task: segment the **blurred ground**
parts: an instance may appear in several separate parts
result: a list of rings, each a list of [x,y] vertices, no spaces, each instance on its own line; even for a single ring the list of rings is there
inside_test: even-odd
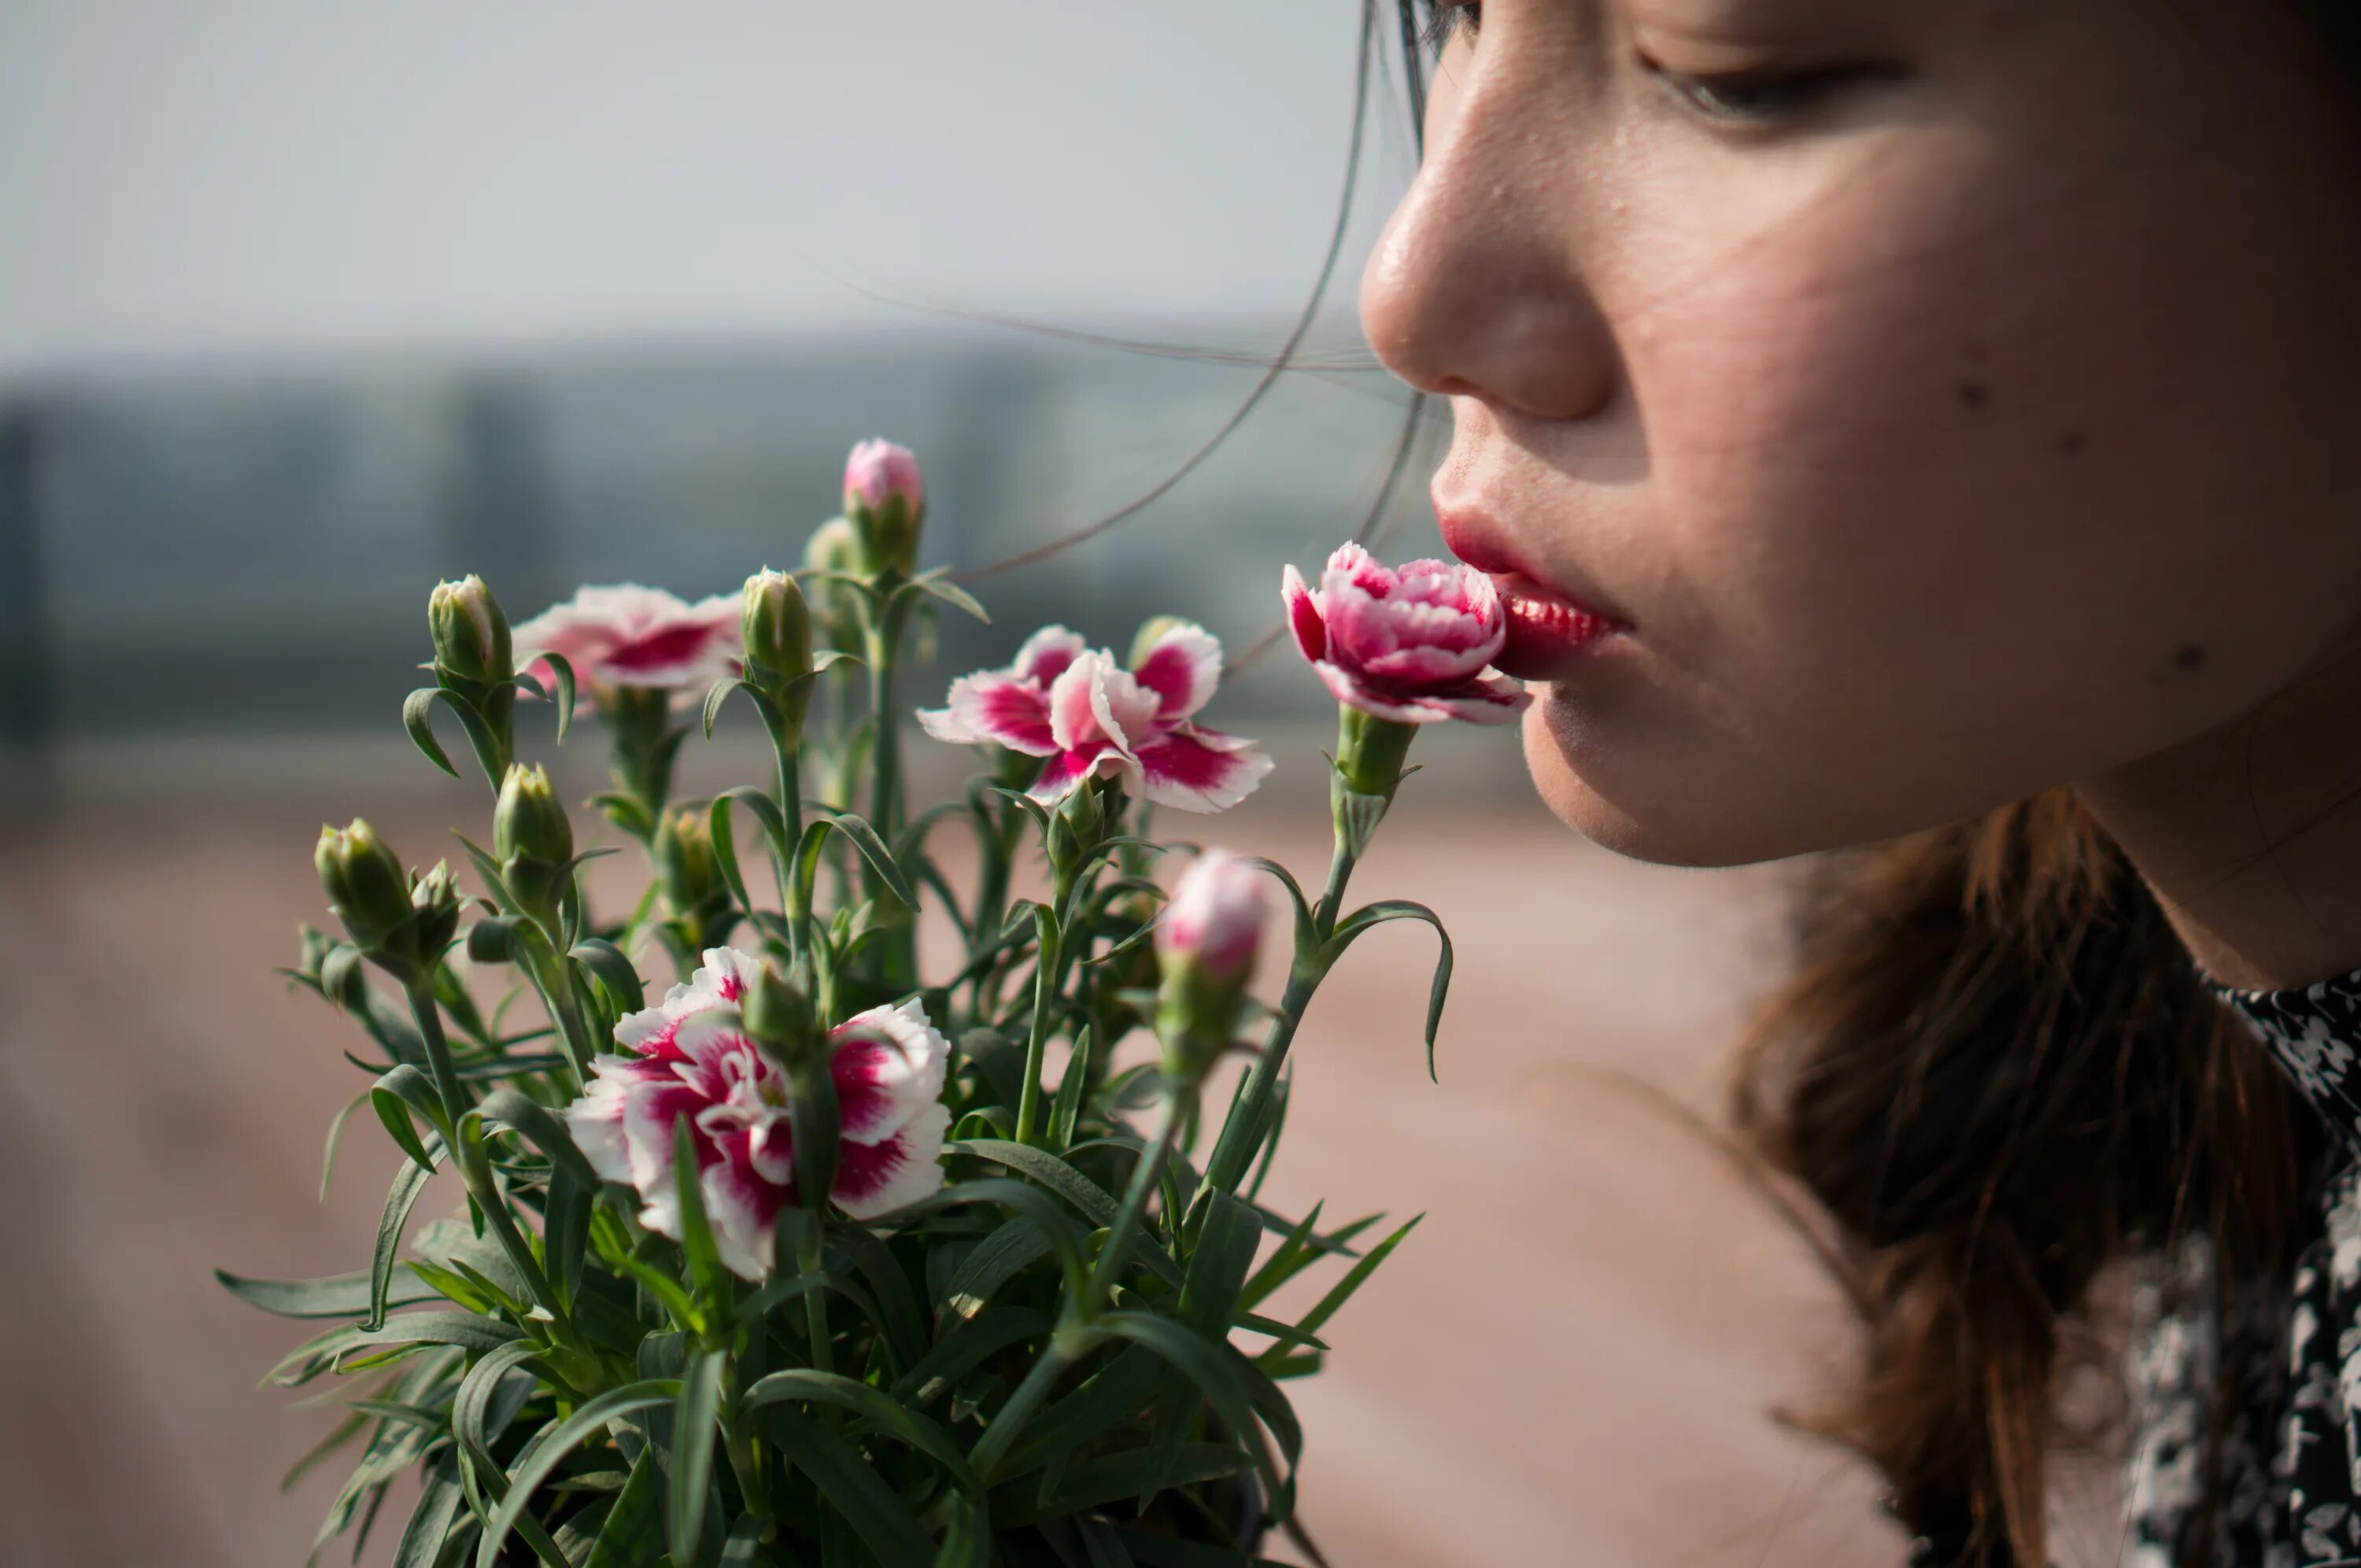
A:
[[[1411,785],[1354,893],[1422,898],[1445,917],[1459,955],[1437,1086],[1426,1081],[1419,1044],[1433,940],[1424,927],[1392,925],[1369,935],[1320,996],[1299,1047],[1299,1095],[1268,1196],[1290,1211],[1324,1196],[1332,1219],[1376,1209],[1429,1218],[1330,1331],[1331,1371],[1294,1388],[1308,1431],[1304,1517],[1338,1568],[1539,1563],[1653,1568],[1893,1565],[1901,1554],[1866,1476],[1774,1424],[1768,1412],[1822,1376],[1845,1345],[1836,1303],[1802,1249],[1714,1151],[1638,1084],[1710,1108],[1713,1060],[1775,964],[1778,872],[1677,873],[1621,862],[1557,832],[1530,803]],[[346,1028],[269,971],[291,957],[294,922],[323,917],[307,855],[319,821],[363,807],[412,860],[442,853],[445,825],[482,814],[482,801],[456,784],[419,790],[416,760],[357,751],[324,770],[217,751],[17,775],[0,802],[0,1249],[1,1563],[232,1568],[301,1563],[333,1477],[275,1492],[280,1472],[324,1426],[255,1380],[302,1332],[228,1299],[209,1268],[295,1277],[360,1267],[394,1155],[361,1116],[326,1203],[313,1201],[327,1121],[366,1081],[338,1056]],[[1326,850],[1321,804],[1272,795],[1222,822],[1224,841],[1281,857],[1315,883]],[[160,785],[184,785],[196,805],[168,806]]]

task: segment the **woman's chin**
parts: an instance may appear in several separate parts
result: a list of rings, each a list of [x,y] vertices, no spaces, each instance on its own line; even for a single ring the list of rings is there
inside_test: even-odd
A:
[[[1676,775],[1652,783],[1637,757],[1609,752],[1613,742],[1572,705],[1543,686],[1522,719],[1523,750],[1529,773],[1543,802],[1567,827],[1613,853],[1652,863],[1702,868],[1755,863],[1819,847],[1810,843],[1784,843],[1762,831],[1758,814],[1746,809],[1746,805],[1700,789],[1693,770],[1663,770]]]

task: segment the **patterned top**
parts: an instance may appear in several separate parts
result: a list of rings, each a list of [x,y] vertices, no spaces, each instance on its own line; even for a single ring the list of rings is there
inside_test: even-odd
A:
[[[2273,992],[2222,992],[2337,1135],[2336,1159],[2320,1194],[2316,1222],[2282,1288],[2238,1306],[2218,1334],[2209,1321],[2163,1311],[2160,1281],[2147,1288],[2133,1373],[2136,1416],[2128,1487],[2126,1568],[2177,1568],[2202,1522],[2204,1439],[2211,1393],[2227,1378],[2229,1425],[2222,1449],[2224,1494],[2212,1527],[2216,1568],[2355,1568],[2361,1563],[2361,1073],[2354,1069],[2361,1036],[2361,973],[2312,986]],[[2191,1248],[2177,1264],[2200,1281],[2210,1263],[2202,1248]]]

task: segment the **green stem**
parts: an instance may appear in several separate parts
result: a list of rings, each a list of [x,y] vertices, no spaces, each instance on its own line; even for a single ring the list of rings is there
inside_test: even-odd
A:
[[[1071,1361],[1063,1345],[1063,1330],[1052,1341],[991,1422],[970,1453],[971,1464],[988,1486],[996,1479],[995,1471],[1028,1421],[1038,1409]]]
[[[405,981],[404,989],[444,1110],[446,1130],[456,1130],[460,1116],[473,1106],[473,1099],[466,1085],[458,1077],[440,1020],[438,1004],[433,995],[433,978],[430,971]]]
[[[1168,1092],[1161,1105],[1155,1138],[1140,1154],[1123,1200],[1084,1290],[1084,1313],[1091,1318],[1110,1302],[1135,1232],[1140,1227],[1148,1200],[1158,1187],[1197,1093],[1194,1084]]]
[[[1034,1006],[1029,1031],[1015,1138],[1016,1143],[1033,1145],[1040,1129],[1043,1072],[1064,968],[1063,913],[1071,904],[1073,879],[1071,872],[1060,872],[1054,880],[1051,902],[1041,915],[1036,962]]]
[[[1356,861],[1340,832],[1334,850],[1326,883],[1312,913],[1313,944],[1312,952],[1299,951],[1263,1048],[1249,1069],[1228,1114],[1205,1172],[1206,1183],[1235,1193],[1252,1163],[1256,1135],[1272,1098],[1291,1042],[1326,970],[1319,955],[1332,936]]]
[[[470,1140],[459,1119],[466,1107],[452,1096],[465,1093],[453,1068],[429,981],[405,986],[412,1015],[444,1095],[449,1122],[450,1154],[469,1193],[538,1305],[550,1313],[562,1343],[571,1343],[569,1319],[539,1261],[518,1228],[494,1180],[480,1144]]]
[[[809,1364],[817,1372],[832,1372],[832,1343],[829,1322],[825,1286],[805,1291],[807,1332],[810,1343]],[[824,1228],[821,1214],[816,1210],[808,1213],[798,1234],[798,1271],[807,1277],[821,1274],[823,1266]]]
[[[783,733],[772,734],[776,772],[775,802],[786,828],[785,839],[790,856],[799,853],[804,824],[798,756]],[[812,913],[808,896],[791,861],[781,861],[774,849],[774,857],[783,900],[788,914],[792,940],[791,959],[802,962],[809,958],[812,943]]]

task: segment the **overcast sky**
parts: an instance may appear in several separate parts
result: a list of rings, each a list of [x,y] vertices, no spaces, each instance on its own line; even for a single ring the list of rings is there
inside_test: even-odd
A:
[[[1301,296],[1326,236],[1348,127],[1357,0],[7,0],[0,5],[0,375],[127,356],[525,345],[644,338],[773,336],[924,322],[840,280],[970,309],[1072,323],[1279,321]],[[1352,268],[1409,163],[1402,110],[1387,96]]]

